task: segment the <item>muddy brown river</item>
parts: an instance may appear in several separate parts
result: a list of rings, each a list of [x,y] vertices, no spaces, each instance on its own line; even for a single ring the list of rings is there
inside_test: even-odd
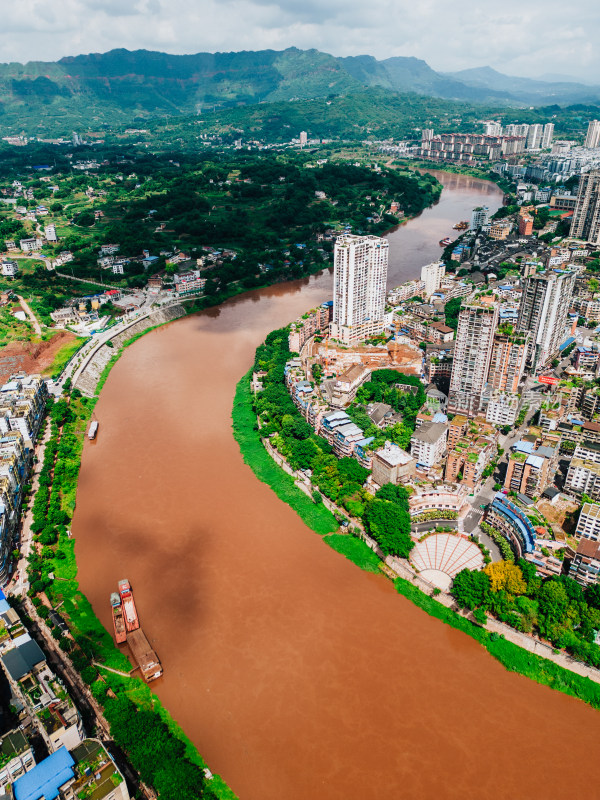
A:
[[[106,628],[112,629],[108,596],[120,577],[130,578],[144,629],[160,656],[166,674],[152,687],[215,771],[220,773],[242,800],[378,800],[385,798],[578,798],[598,796],[592,769],[600,747],[600,714],[583,703],[508,672],[475,641],[432,618],[395,593],[387,579],[363,572],[329,548],[244,465],[232,435],[230,417],[234,388],[266,333],[331,296],[330,272],[309,279],[248,294],[217,309],[182,320],[147,335],[126,351],[109,376],[96,410],[100,426],[97,442],[86,442],[74,521],[80,584]],[[495,186],[470,178],[441,175],[446,187],[439,204],[390,235],[390,286],[418,275],[418,268],[439,255],[438,241],[477,204],[499,205],[502,197]]]

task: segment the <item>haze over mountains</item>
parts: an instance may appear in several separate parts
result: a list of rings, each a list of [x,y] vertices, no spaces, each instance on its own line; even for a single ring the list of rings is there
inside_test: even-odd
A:
[[[553,82],[506,76],[488,67],[445,74],[434,70],[423,60],[407,57],[395,57],[379,61],[368,55],[340,58],[319,51],[290,48],[283,51],[272,50],[174,55],[143,50],[133,52],[121,49],[103,53],[64,58],[57,62],[39,62],[0,64],[0,127],[14,129],[16,125],[29,132],[81,125],[126,124],[138,118],[160,115],[177,115],[257,103],[319,98],[362,91],[369,87],[379,87],[395,92],[410,92],[450,100],[506,106],[600,104],[600,87],[565,81]]]

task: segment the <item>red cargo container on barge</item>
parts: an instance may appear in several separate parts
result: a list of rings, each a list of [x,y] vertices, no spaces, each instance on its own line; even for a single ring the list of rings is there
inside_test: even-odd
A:
[[[131,632],[138,629],[140,626],[134,599],[130,584],[127,579],[123,579],[118,582],[119,594],[121,599],[126,628],[127,632]]]

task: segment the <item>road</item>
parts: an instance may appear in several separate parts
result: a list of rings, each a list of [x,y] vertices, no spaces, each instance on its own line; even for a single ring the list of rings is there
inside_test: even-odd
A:
[[[38,336],[42,336],[42,329],[40,324],[28,304],[22,296],[16,295],[19,301],[21,306],[27,315],[30,321],[33,326],[35,331]]]

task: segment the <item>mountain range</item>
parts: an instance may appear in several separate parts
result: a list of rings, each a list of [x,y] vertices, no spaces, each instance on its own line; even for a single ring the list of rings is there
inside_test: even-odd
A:
[[[144,50],[132,51],[118,49],[103,53],[63,58],[56,62],[37,62],[0,64],[0,131],[15,133],[22,130],[28,133],[67,131],[73,128],[115,127],[151,117],[198,113],[258,103],[303,100],[351,94],[372,86],[397,93],[412,93],[455,101],[506,107],[579,104],[600,105],[600,87],[567,81],[546,81],[507,76],[488,67],[445,73],[434,71],[424,60],[408,57],[396,57],[380,60],[368,55],[340,58],[315,50],[290,48],[282,51],[271,50],[175,55]]]

